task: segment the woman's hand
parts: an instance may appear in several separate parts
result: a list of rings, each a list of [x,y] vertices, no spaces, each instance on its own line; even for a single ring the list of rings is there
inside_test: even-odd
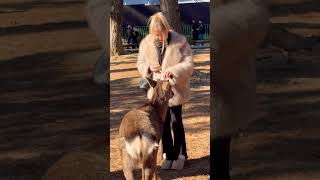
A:
[[[166,71],[164,74],[164,77],[167,79],[172,79],[173,78],[173,74],[170,72]]]
[[[149,68],[151,72],[159,72],[161,68],[160,65],[150,65],[150,67]]]

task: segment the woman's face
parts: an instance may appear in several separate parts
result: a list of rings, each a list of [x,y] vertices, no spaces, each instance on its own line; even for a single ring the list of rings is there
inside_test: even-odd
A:
[[[152,34],[156,37],[156,40],[163,41],[163,33],[160,31],[156,31]]]

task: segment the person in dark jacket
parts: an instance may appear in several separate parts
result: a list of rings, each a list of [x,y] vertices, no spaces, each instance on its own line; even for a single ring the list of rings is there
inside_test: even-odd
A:
[[[132,44],[138,44],[138,41],[139,33],[137,29],[137,28],[134,27],[132,33]],[[134,45],[133,48],[138,48],[138,45]]]
[[[130,25],[128,25],[127,28],[127,38],[128,44],[133,44],[133,27]]]
[[[201,20],[199,20],[198,28],[199,30],[199,34],[198,39],[200,40],[204,40],[205,30],[204,26]],[[200,43],[201,46],[205,45],[203,44],[205,43]]]
[[[193,41],[198,40],[199,32],[199,28],[198,30],[199,27],[195,20],[192,20],[192,39]],[[193,44],[194,45],[195,45],[194,41]]]

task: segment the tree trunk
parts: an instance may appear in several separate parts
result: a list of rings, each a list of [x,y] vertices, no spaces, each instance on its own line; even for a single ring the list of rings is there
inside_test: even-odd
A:
[[[123,4],[123,0],[112,0],[111,10],[110,23],[111,28],[110,29],[110,55],[113,56],[123,54],[122,39],[121,40],[122,32],[122,14]]]
[[[162,12],[163,12],[169,23],[172,28],[173,29],[178,32],[181,33],[182,33],[182,29],[180,15],[180,11],[178,3],[178,0],[160,0],[160,8]]]

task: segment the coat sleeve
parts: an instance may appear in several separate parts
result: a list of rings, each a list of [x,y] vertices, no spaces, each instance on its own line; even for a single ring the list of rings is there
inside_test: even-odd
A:
[[[145,77],[150,76],[149,64],[146,59],[145,56],[146,47],[145,40],[143,40],[140,42],[139,49],[137,64],[137,67],[138,71],[142,77]]]
[[[180,63],[177,64],[168,68],[166,71],[171,72],[174,76],[174,82],[179,83],[184,83],[190,79],[192,75],[194,68],[194,66],[192,52],[191,48],[188,42],[186,40],[180,49],[181,55],[182,53],[182,58],[180,62]]]

